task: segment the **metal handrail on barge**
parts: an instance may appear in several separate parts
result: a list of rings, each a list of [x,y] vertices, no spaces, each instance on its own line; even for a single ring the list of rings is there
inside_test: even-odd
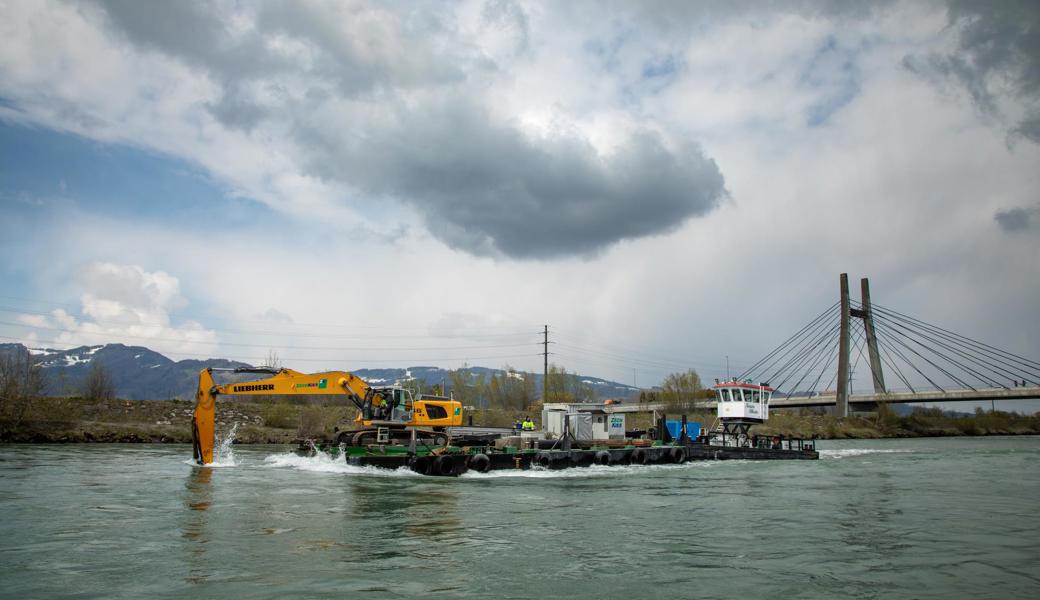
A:
[[[721,431],[705,433],[697,438],[696,442],[701,444],[726,447],[750,448],[761,449],[797,451],[816,451],[816,438],[808,438],[790,437],[782,435],[769,435],[753,434],[749,436]],[[717,439],[722,443],[712,443]]]

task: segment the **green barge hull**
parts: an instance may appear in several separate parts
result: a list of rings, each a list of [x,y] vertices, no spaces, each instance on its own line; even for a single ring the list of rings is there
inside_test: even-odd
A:
[[[497,448],[486,446],[445,446],[433,448],[423,447],[410,452],[407,446],[388,445],[361,447],[341,447],[330,444],[303,441],[296,452],[302,456],[313,456],[324,453],[343,459],[347,464],[392,469],[406,468],[423,475],[453,477],[469,471],[484,473],[492,471],[542,469],[552,470],[593,466],[675,464],[698,460],[812,460],[820,458],[812,443],[801,444],[796,448],[769,448],[722,446],[693,442],[685,444],[665,444],[658,442],[650,446],[609,447],[565,450],[559,449],[535,449]]]

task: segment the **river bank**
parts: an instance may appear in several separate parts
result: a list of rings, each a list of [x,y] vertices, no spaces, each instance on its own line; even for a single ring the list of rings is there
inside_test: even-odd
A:
[[[94,401],[76,398],[43,398],[33,401],[17,419],[8,412],[0,417],[0,442],[31,443],[189,443],[193,402],[180,400],[133,401],[127,400]],[[920,409],[907,416],[900,416],[884,408],[876,414],[843,418],[825,415],[793,414],[774,411],[766,424],[753,428],[752,433],[818,439],[857,439],[1040,434],[1040,416],[1001,412],[978,411],[970,416],[947,415],[936,409]],[[335,427],[344,427],[352,421],[354,408],[344,406],[319,406],[278,402],[236,402],[217,405],[217,431],[227,431],[236,424],[236,444],[288,444],[299,438],[331,435]],[[510,426],[517,416],[513,410],[472,410],[474,424],[488,426]],[[699,412],[689,415],[689,420],[709,425],[714,421],[714,413]],[[649,417],[631,417],[629,427],[650,426]],[[527,414],[538,415],[540,410],[533,407]]]

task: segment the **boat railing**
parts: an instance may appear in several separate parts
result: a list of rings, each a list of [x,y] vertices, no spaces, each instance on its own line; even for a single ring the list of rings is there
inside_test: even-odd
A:
[[[815,439],[809,439],[779,435],[767,435],[753,434],[749,436],[743,434],[720,431],[710,431],[696,438],[699,443],[716,446],[752,448],[771,450],[781,450],[805,452],[815,451]]]

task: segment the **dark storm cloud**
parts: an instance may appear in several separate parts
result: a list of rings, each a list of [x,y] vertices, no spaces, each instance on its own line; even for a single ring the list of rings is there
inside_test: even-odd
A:
[[[232,34],[211,5],[102,0],[112,25],[135,44],[157,50],[207,70],[224,91],[222,99],[210,107],[211,113],[229,127],[248,130],[269,121],[292,135],[307,174],[342,183],[368,197],[392,197],[418,210],[433,235],[455,248],[479,255],[543,258],[593,254],[618,241],[670,232],[690,218],[711,211],[725,195],[723,177],[715,163],[691,142],[675,147],[648,127],[638,128],[604,155],[579,133],[565,132],[537,138],[527,136],[513,123],[492,118],[482,100],[488,75],[498,68],[483,54],[456,40],[435,11],[389,15],[396,5],[377,5],[369,27],[358,28],[298,4],[266,3],[254,16],[255,27]],[[513,2],[490,3],[482,15],[487,23],[515,31],[520,51],[526,44],[528,20]],[[274,35],[286,37],[310,50],[310,60],[296,64],[273,52],[265,40]],[[284,93],[284,77],[292,81],[294,94]],[[346,28],[365,39],[343,33]]]
[[[540,258],[593,253],[616,241],[672,231],[690,217],[706,213],[717,205],[725,194],[723,177],[714,163],[693,146],[673,150],[666,147],[658,135],[648,130],[636,132],[610,154],[603,157],[581,136],[561,134],[545,140],[532,141],[510,126],[495,125],[482,108],[459,101],[423,113],[403,112],[392,127],[370,133],[367,144],[352,147],[334,140],[313,145],[334,150],[312,156],[317,171],[349,176],[349,181],[371,194],[395,196],[412,204],[423,214],[431,233],[452,246],[477,254],[500,254],[523,258]],[[311,130],[307,135],[313,139],[328,138],[328,131]]]
[[[307,74],[335,84],[340,93],[351,95],[367,93],[381,86],[405,87],[434,83],[459,82],[465,77],[457,62],[436,59],[439,54],[425,42],[433,36],[450,34],[433,11],[416,10],[405,18],[387,25],[385,12],[378,8],[353,10],[350,14],[326,14],[309,3],[272,0],[258,4],[252,13],[253,26],[233,31],[225,16],[214,5],[198,2],[140,2],[132,0],[88,0],[100,5],[114,28],[135,44],[176,57],[193,66],[208,70],[225,88],[229,107],[241,107],[244,82],[263,80],[283,74]],[[270,43],[276,35],[301,43],[309,52],[309,65],[303,66],[297,58],[279,51]],[[392,46],[401,39],[413,44],[406,49]]]
[[[276,67],[261,38],[254,35],[243,35],[232,39],[225,23],[212,13],[211,6],[194,2],[141,2],[134,0],[94,0],[104,11],[116,30],[138,45],[177,57],[193,65],[203,65],[227,77],[239,78],[271,70]]]
[[[1037,226],[1040,215],[1040,209],[1036,208],[1029,208],[1018,207],[1007,210],[997,211],[994,218],[1004,232],[1014,233],[1029,230]]]
[[[958,31],[957,51],[946,54],[933,54],[927,57],[908,57],[905,64],[914,71],[926,74],[933,73],[957,81],[965,87],[980,110],[992,114],[998,113],[998,98],[1004,94],[1023,104],[1024,116],[1010,131],[1040,144],[1040,38],[1040,3],[1033,0],[1012,0],[997,2],[980,2],[969,0],[949,0],[949,24]]]

